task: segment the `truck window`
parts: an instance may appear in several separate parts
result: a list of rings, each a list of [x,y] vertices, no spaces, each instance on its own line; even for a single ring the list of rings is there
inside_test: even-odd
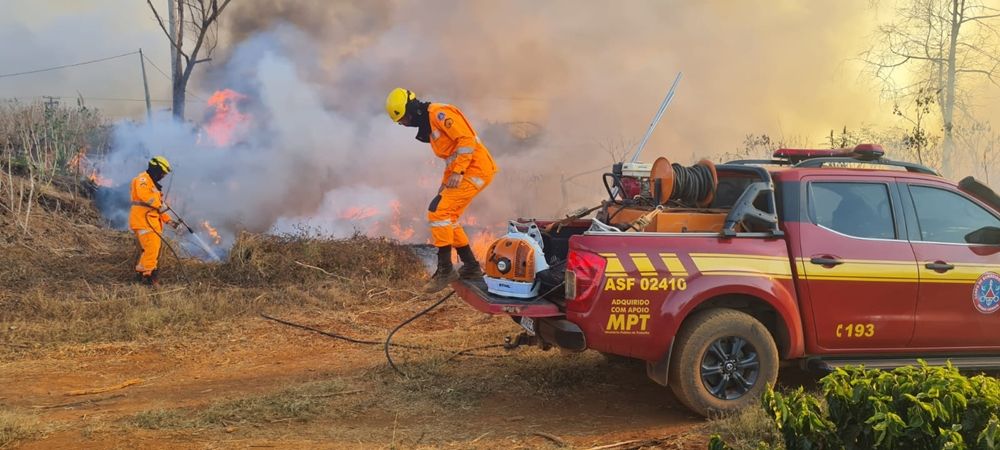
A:
[[[838,182],[814,182],[809,184],[809,211],[811,220],[816,224],[849,236],[864,238],[887,239],[896,239],[891,203],[887,185],[882,183]]]
[[[970,200],[956,193],[943,189],[925,186],[910,185],[909,188],[917,216],[922,241],[948,243],[966,243],[965,235],[971,232],[986,226],[1000,226],[1000,221],[992,214]]]

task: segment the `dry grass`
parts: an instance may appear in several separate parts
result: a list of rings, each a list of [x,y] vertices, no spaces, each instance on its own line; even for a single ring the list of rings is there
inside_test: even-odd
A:
[[[768,444],[771,449],[784,449],[783,440],[773,420],[767,414],[760,405],[751,405],[750,407],[735,413],[711,419],[705,426],[706,434],[719,434],[728,445],[736,450],[756,450],[760,441]]]
[[[16,444],[21,441],[37,438],[44,434],[44,429],[40,421],[33,416],[21,414],[0,409],[0,448],[7,448]]]
[[[330,239],[304,233],[277,236],[242,233],[226,261],[216,265],[188,259],[179,261],[167,251],[160,257],[164,287],[156,291],[134,283],[134,264],[138,248],[131,233],[106,229],[89,199],[74,196],[53,186],[38,190],[38,206],[28,222],[29,233],[21,233],[21,223],[0,207],[0,287],[0,358],[20,354],[26,350],[65,343],[126,341],[168,334],[197,332],[216,322],[267,312],[342,309],[345,304],[361,300],[374,305],[412,299],[425,267],[409,248],[388,240],[357,236],[346,239]]]
[[[126,425],[147,429],[170,429],[224,427],[251,424],[269,424],[279,422],[305,422],[320,416],[353,416],[359,408],[358,390],[352,389],[339,379],[306,383],[274,393],[244,397],[215,402],[199,408],[188,408],[173,410],[160,409],[141,412],[126,419]]]

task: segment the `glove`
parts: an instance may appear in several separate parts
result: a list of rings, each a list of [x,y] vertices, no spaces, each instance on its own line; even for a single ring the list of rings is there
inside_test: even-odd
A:
[[[171,221],[166,223],[173,228],[175,230],[177,230],[179,225],[180,224],[176,221]]]

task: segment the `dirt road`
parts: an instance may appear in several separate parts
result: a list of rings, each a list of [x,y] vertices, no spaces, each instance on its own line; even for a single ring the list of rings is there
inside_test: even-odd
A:
[[[347,343],[253,317],[215,325],[199,335],[167,336],[120,344],[76,344],[18,354],[0,364],[0,406],[37,421],[38,435],[23,443],[24,448],[237,448],[259,447],[290,448],[587,448],[624,441],[644,441],[660,448],[702,448],[705,441],[695,426],[703,422],[674,401],[667,390],[647,380],[640,364],[609,362],[595,352],[567,355],[531,348],[482,350],[479,356],[454,356],[462,348],[502,342],[502,336],[518,331],[509,320],[481,315],[454,299],[401,331],[393,341],[439,348],[443,351],[393,349],[393,355],[407,376],[400,376],[388,368],[381,347]],[[430,304],[428,299],[396,304],[358,306],[349,310],[284,315],[290,319],[329,330],[377,341],[395,324]],[[88,395],[68,395],[71,391],[113,389]],[[120,388],[128,380],[137,383]],[[643,445],[637,442],[619,448]]]

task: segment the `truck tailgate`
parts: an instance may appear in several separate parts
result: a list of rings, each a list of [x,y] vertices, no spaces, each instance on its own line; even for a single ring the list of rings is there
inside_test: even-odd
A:
[[[484,280],[460,280],[452,283],[451,287],[464,301],[479,311],[494,315],[506,315],[528,317],[555,317],[565,315],[555,303],[542,298],[520,299],[497,296],[489,293]]]

